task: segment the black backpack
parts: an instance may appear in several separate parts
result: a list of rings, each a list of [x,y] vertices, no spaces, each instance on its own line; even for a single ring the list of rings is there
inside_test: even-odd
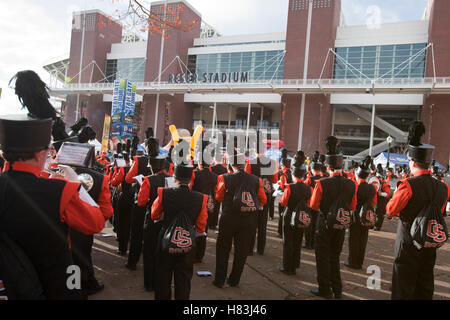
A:
[[[372,229],[374,228],[376,220],[375,210],[370,202],[372,200],[368,200],[361,208],[359,214],[360,221],[362,225],[363,226]]]
[[[259,210],[259,202],[255,191],[251,187],[248,180],[250,178],[245,176],[242,182],[235,192],[233,199],[233,212],[249,213],[256,212]]]
[[[306,205],[305,201],[302,198],[298,204],[293,212],[292,212],[290,224],[292,228],[305,229],[309,227],[311,223],[311,215],[310,210]]]
[[[327,225],[328,229],[345,230],[349,228],[352,223],[353,217],[349,209],[349,205],[345,203],[343,193],[343,188],[344,178],[340,178],[340,181],[338,189],[338,195],[332,203],[329,209],[327,220]]]
[[[182,210],[171,222],[166,228],[162,228],[160,232],[160,244],[158,247],[160,248],[160,252],[179,255],[188,253],[195,247],[195,243],[196,231],[188,215]]]
[[[439,248],[447,242],[448,238],[448,229],[443,215],[437,203],[437,198],[438,194],[437,189],[437,183],[433,194],[437,194],[434,198],[430,196],[429,198],[433,200],[421,210],[414,220],[411,227],[410,232],[414,245],[419,251],[423,248]]]

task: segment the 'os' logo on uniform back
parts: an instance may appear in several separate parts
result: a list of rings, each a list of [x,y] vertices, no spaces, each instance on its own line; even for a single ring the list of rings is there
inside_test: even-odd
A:
[[[177,247],[184,248],[190,247],[192,245],[192,241],[190,237],[190,233],[182,228],[181,227],[177,227],[174,232],[172,238],[171,242],[177,245]]]
[[[242,192],[242,203],[249,207],[255,207],[255,204],[252,196],[250,192]]]
[[[350,212],[345,210],[342,208],[340,208],[337,213],[337,215],[336,220],[341,223],[341,224],[345,226],[346,225],[350,224],[351,221]]]
[[[309,226],[311,222],[311,220],[310,215],[306,212],[305,211],[301,211],[299,214],[299,219],[301,223],[305,226]]]
[[[438,223],[436,220],[430,220],[428,226],[427,232],[427,236],[433,239],[435,242],[440,243],[445,242],[447,239],[447,235],[445,234],[443,225]]]

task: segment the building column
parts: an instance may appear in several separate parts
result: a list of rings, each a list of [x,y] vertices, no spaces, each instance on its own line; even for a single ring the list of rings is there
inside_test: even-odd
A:
[[[374,135],[374,127],[375,119],[376,109],[376,105],[374,104],[372,108],[372,112],[371,129],[370,143],[369,154],[372,158],[373,157],[373,153]]]

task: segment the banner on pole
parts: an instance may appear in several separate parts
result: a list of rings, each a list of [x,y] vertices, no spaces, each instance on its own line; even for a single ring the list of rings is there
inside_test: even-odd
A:
[[[121,140],[123,138],[132,138],[134,125],[133,123],[135,108],[136,84],[133,83],[125,79],[119,79],[114,82],[114,86],[112,108],[111,118],[112,123],[111,128],[111,136],[117,137]]]
[[[104,126],[103,130],[102,145],[101,152],[107,152],[108,148],[108,144],[110,135],[111,121],[111,116],[107,115],[105,115]]]

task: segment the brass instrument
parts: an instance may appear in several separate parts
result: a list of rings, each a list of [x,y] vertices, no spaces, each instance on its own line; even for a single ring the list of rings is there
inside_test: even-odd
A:
[[[92,176],[86,173],[83,173],[77,176],[75,180],[70,178],[71,177],[66,177],[65,171],[63,171],[59,167],[57,171],[43,170],[46,172],[51,175],[56,175],[68,180],[76,182],[80,182],[84,189],[88,192],[91,190],[94,185],[94,180]]]

